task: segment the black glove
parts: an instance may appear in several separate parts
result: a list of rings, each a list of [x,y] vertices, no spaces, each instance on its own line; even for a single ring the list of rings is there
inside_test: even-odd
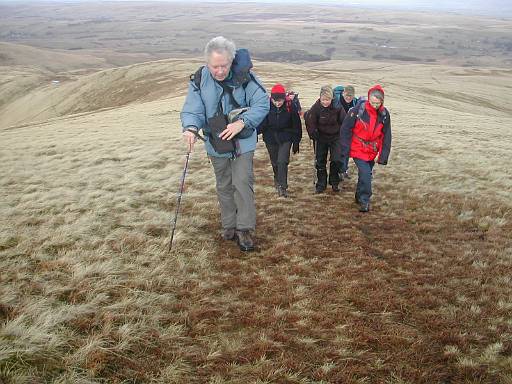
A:
[[[294,142],[292,146],[292,150],[293,154],[299,153],[299,142]]]

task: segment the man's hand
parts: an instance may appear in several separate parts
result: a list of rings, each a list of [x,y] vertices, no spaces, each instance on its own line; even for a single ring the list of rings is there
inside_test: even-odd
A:
[[[228,124],[225,130],[220,133],[219,137],[223,140],[230,140],[235,136],[243,129],[245,125],[243,121],[244,120],[237,120],[236,122]]]
[[[295,154],[299,152],[299,144],[298,142],[294,142],[292,145],[292,150],[293,154]]]
[[[193,147],[197,139],[196,135],[188,130],[184,132],[183,133],[184,140],[188,148],[188,152],[192,152],[193,151]],[[189,129],[193,129],[195,128],[187,128]],[[194,130],[198,131],[197,130],[197,129]]]

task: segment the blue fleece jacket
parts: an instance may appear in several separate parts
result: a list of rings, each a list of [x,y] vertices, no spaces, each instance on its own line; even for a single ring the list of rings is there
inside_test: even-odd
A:
[[[202,68],[200,88],[196,87],[193,81],[189,81],[188,92],[180,117],[182,122],[183,131],[190,127],[195,127],[204,131],[206,140],[205,147],[207,152],[210,156],[223,157],[232,157],[231,153],[220,154],[215,151],[210,143],[208,138],[210,131],[208,124],[208,119],[216,115],[218,108],[219,100],[221,100],[223,112],[226,114],[237,107],[232,104],[229,94],[223,91],[222,87],[212,76],[206,66]],[[237,153],[238,155],[255,150],[257,139],[257,127],[269,112],[269,99],[259,79],[253,74],[253,78],[245,87],[240,84],[235,84],[229,80],[225,80],[226,85],[232,88],[232,94],[237,103],[242,107],[249,107],[251,108],[240,116],[244,121],[245,127],[253,130],[252,135],[244,139],[237,139]]]

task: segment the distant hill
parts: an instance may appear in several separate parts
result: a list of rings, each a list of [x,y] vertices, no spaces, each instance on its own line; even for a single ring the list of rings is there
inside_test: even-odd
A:
[[[94,56],[82,53],[70,53],[70,51],[65,51],[50,49],[42,49],[26,45],[3,42],[0,42],[0,66],[10,66],[15,65],[20,66],[37,67],[38,69],[56,73],[63,71],[70,71],[79,69],[96,68],[105,68],[107,65],[105,60]]]
[[[184,97],[188,84],[188,77],[203,61],[196,59],[168,59],[103,70],[92,73],[61,73],[57,75],[47,71],[17,66],[0,68],[0,128],[25,125],[74,114],[87,113],[158,100]],[[300,65],[295,64],[255,61],[257,72],[268,88],[278,81],[300,93],[305,108],[316,100],[319,87],[324,84],[335,84],[340,81],[357,85],[358,94],[365,95],[365,88],[377,82],[401,89],[401,98],[412,98],[426,105],[436,102],[453,111],[463,110],[484,114],[489,110],[501,115],[512,113],[508,103],[502,98],[487,99],[480,96],[477,81],[486,82],[487,95],[497,95],[503,92],[501,76],[509,76],[510,70],[488,69],[476,69],[415,63],[397,64],[383,60],[371,62],[330,60],[322,62],[311,62]],[[466,79],[455,86],[449,83],[442,91],[439,87],[442,77]],[[395,70],[400,75],[393,79],[385,68]],[[309,99],[303,97],[305,88],[314,96]],[[397,103],[400,99],[391,89],[392,100]],[[469,89],[468,78],[476,81]]]
[[[13,75],[12,70],[7,72],[0,72],[0,83],[2,87],[0,94],[0,126],[8,126],[49,119],[70,114],[94,111],[99,109],[119,107],[135,101],[140,102],[155,100],[176,92],[181,93],[185,90],[187,77],[176,68],[181,65],[172,60],[166,60],[104,70],[91,74],[71,76],[62,75],[52,77],[50,73],[34,69],[19,69]]]
[[[97,2],[84,1],[71,4],[60,2],[37,3],[0,2],[0,41],[54,50],[55,54],[48,56],[25,52],[18,56],[29,64],[41,59],[47,69],[54,71],[63,69],[63,64],[75,65],[75,58],[91,66],[111,67],[172,58],[199,58],[207,41],[220,33],[235,40],[236,46],[249,48],[254,57],[260,60],[301,63],[308,61],[343,60],[382,60],[398,62],[435,63],[468,66],[496,66],[508,68],[512,60],[511,23],[504,16],[510,13],[510,7],[503,3],[486,3],[477,7],[477,2],[444,1],[441,5],[419,2],[363,0],[348,2],[314,2],[297,4],[285,3],[226,3],[221,7],[216,3],[154,2],[149,7],[142,2],[129,1]],[[2,60],[12,66],[13,54],[7,54]],[[471,16],[452,9],[473,9]],[[70,56],[56,55],[66,51]],[[100,58],[100,62],[93,60],[90,56]],[[485,17],[495,11],[495,17]]]

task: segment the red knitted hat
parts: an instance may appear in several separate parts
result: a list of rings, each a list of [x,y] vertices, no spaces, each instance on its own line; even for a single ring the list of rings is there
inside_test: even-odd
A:
[[[284,86],[280,84],[277,84],[273,86],[271,90],[271,97],[275,100],[281,99],[285,99],[286,93]]]

